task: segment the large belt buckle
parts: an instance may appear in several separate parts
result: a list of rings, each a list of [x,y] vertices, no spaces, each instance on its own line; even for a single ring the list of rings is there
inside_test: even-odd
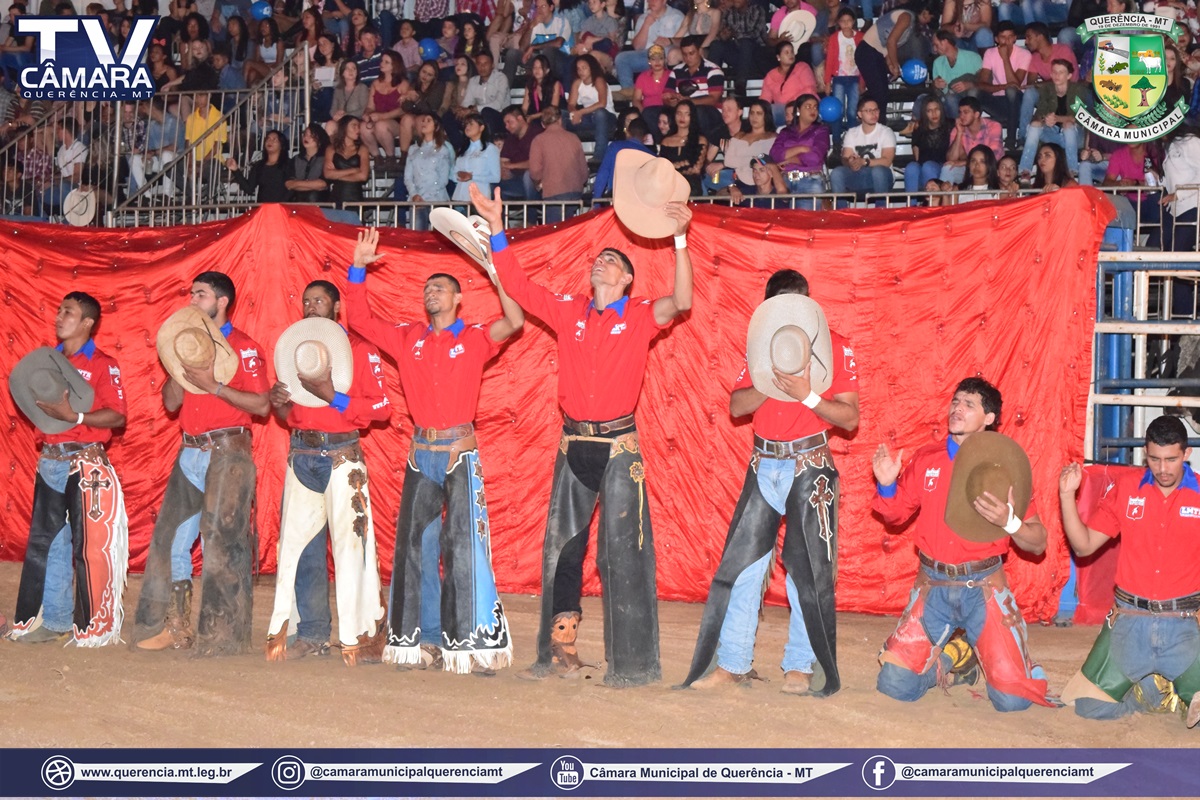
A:
[[[962,576],[966,572],[960,570],[960,566],[956,564],[943,564],[946,574],[950,577],[956,578]]]
[[[1168,601],[1150,600],[1148,599],[1145,601],[1147,610],[1157,613],[1173,610],[1175,605],[1174,601]]]
[[[309,447],[317,447],[323,444],[321,435],[313,431],[301,431],[299,437],[301,443]]]
[[[425,431],[425,438],[432,440],[436,440],[438,437],[438,429],[434,428],[426,428]]]

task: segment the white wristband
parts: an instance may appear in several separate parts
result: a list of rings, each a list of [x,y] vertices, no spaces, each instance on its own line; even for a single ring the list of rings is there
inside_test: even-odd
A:
[[[801,401],[803,405],[810,409],[814,409],[820,402],[822,398],[814,391],[810,391],[809,395]]]
[[[1009,517],[1006,523],[1002,526],[1004,531],[1010,536],[1016,533],[1022,526],[1022,520],[1016,516],[1011,504],[1008,505],[1009,513]]]
[[[674,236],[674,246],[676,250],[686,249],[687,245],[687,238],[685,234]]]
[[[84,419],[85,415],[84,412],[79,412],[76,419],[76,425],[81,425],[84,423]]]

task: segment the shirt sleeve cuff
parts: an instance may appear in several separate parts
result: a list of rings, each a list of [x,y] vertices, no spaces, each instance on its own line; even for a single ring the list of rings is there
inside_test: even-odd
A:
[[[329,405],[340,413],[345,413],[348,407],[350,400],[349,395],[339,392],[335,392],[333,400],[331,401]]]
[[[897,485],[895,484],[885,485],[877,483],[877,491],[879,496],[886,499],[894,498],[897,493]]]
[[[355,283],[360,284],[365,282],[367,271],[365,267],[358,267],[351,265],[348,271],[348,281],[351,283]]]
[[[502,251],[507,248],[508,244],[505,231],[501,231],[501,232],[491,235],[490,240],[491,248],[493,253]]]

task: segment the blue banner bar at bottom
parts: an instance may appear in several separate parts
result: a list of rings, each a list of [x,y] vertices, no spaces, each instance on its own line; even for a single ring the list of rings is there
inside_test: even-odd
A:
[[[0,750],[0,796],[52,795],[69,796],[170,795],[211,796],[460,796],[483,797],[554,796],[824,797],[829,796],[1102,797],[1200,796],[1200,774],[1193,751],[1156,749],[638,749],[556,749],[118,749]]]

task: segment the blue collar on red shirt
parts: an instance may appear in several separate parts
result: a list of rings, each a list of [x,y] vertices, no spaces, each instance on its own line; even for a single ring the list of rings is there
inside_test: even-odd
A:
[[[223,336],[229,337],[233,329],[233,325],[228,321],[219,328]]]
[[[464,322],[461,318],[457,318],[453,324],[443,329],[445,331],[449,331],[456,339],[466,327]],[[435,332],[431,323],[427,328],[426,335]]]
[[[629,297],[625,294],[620,300],[608,305],[605,310],[614,310],[619,317],[623,319]],[[595,308],[595,303],[594,300],[589,302],[588,311],[590,314]]]
[[[1200,493],[1200,482],[1190,465],[1185,463],[1183,475],[1179,487],[1189,489],[1194,492]],[[1139,484],[1139,489],[1147,485],[1155,483],[1153,474],[1151,470],[1147,468],[1143,477]]]
[[[952,437],[948,436],[946,442],[946,447],[948,455],[951,461],[953,461],[960,447],[960,446]]]
[[[94,357],[95,349],[94,339],[90,338],[80,349],[77,354],[82,354],[89,360]],[[60,342],[55,349],[61,353],[64,353],[64,343]]]

